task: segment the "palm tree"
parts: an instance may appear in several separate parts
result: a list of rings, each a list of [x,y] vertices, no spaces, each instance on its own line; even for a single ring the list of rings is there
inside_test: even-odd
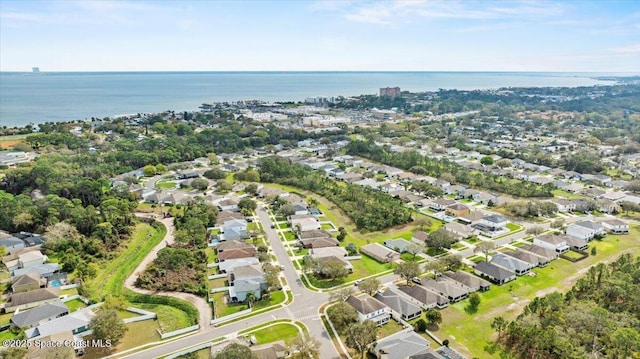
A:
[[[249,305],[249,309],[252,309],[252,306],[253,302],[257,301],[258,298],[257,297],[253,291],[249,291],[246,295],[245,300]]]

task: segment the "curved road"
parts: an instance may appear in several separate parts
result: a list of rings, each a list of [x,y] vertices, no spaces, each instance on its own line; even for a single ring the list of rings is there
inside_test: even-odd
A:
[[[179,292],[153,291],[135,287],[135,282],[138,276],[143,273],[147,266],[156,258],[159,251],[167,246],[172,244],[175,240],[174,236],[175,228],[173,222],[174,218],[170,217],[159,220],[166,227],[167,231],[165,236],[161,243],[155,246],[136,268],[132,274],[125,281],[125,287],[137,293],[155,295],[162,295],[169,296],[185,300],[190,302],[199,310],[199,322],[200,328],[206,328],[212,320],[212,313],[211,308],[207,302],[202,298],[192,294]],[[136,213],[136,217],[155,218],[154,214],[140,213]]]
[[[271,222],[265,209],[259,205],[257,212],[260,221],[269,240],[274,253],[277,257],[280,264],[284,266],[284,275],[294,298],[292,303],[286,306],[235,322],[217,327],[212,327],[208,325],[201,326],[200,333],[188,336],[132,354],[124,356],[122,358],[142,359],[155,358],[224,336],[233,337],[240,331],[259,324],[281,318],[295,319],[304,323],[307,327],[311,335],[320,341],[320,358],[325,359],[339,358],[338,352],[323,325],[318,312],[318,308],[328,301],[329,294],[309,291],[302,283],[283,245],[277,232],[271,228]],[[135,273],[126,281],[129,285],[132,277],[135,282]],[[162,248],[161,244],[154,248],[155,253]]]

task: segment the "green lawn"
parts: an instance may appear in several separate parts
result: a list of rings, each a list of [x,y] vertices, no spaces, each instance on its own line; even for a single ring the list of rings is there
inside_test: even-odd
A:
[[[480,242],[480,240],[476,237],[475,236],[467,239],[465,239],[466,242],[470,244],[474,244]]]
[[[457,242],[452,245],[453,250],[454,249],[459,250],[467,248],[467,247],[462,244],[458,242]]]
[[[506,228],[513,232],[514,231],[518,230],[522,228],[520,225],[513,223],[510,222],[506,224]]]
[[[281,323],[258,330],[249,335],[254,335],[259,345],[273,342],[281,340],[289,341],[294,338],[298,335],[299,331],[298,327],[292,324],[286,323]]]
[[[87,306],[85,303],[78,299],[74,299],[65,303],[64,304],[69,308],[70,312],[74,312],[80,309],[87,307]]]
[[[296,250],[295,249],[294,254],[297,256],[304,256],[308,254],[309,253],[309,249],[303,249],[301,248]]]
[[[403,326],[396,321],[392,319],[387,323],[378,328],[378,333],[377,338],[380,339],[384,338],[388,336],[396,333],[402,330]]]
[[[414,256],[410,253],[402,253],[400,257],[403,261],[408,262],[419,261],[423,258],[416,256]]]
[[[215,288],[217,288],[226,287],[228,283],[226,277],[222,277],[224,278],[220,278],[209,280],[208,279],[209,287],[210,289]]]
[[[217,259],[217,255],[214,249],[210,247],[205,248],[205,252],[207,256],[207,263],[215,263],[216,259]]]
[[[286,241],[292,241],[296,239],[296,234],[290,231],[285,231],[287,232],[283,232],[283,234],[285,238]]]
[[[216,318],[236,313],[250,308],[247,303],[232,303],[224,304],[224,295],[227,293],[221,292],[211,294],[211,296],[215,301],[215,310]],[[285,296],[283,291],[275,291],[277,292],[272,292],[270,298],[261,300],[253,303],[253,311],[255,311],[284,302]]]
[[[4,313],[0,314],[0,325],[2,325],[10,323],[10,320],[14,313],[10,312],[12,313]]]
[[[470,357],[487,358],[498,358],[499,354],[490,354],[483,349],[492,339],[493,332],[490,328],[490,323],[498,314],[511,321],[521,312],[523,308],[532,298],[556,291],[564,292],[572,287],[576,280],[581,277],[578,271],[603,261],[611,261],[618,257],[621,252],[640,253],[640,226],[632,226],[631,234],[625,236],[607,235],[603,241],[593,241],[591,245],[597,247],[597,255],[589,257],[582,261],[575,263],[560,259],[551,262],[547,267],[533,269],[537,277],[523,276],[502,286],[493,285],[489,291],[480,293],[481,303],[476,314],[468,314],[464,309],[467,304],[467,300],[450,306],[442,311],[443,321],[439,328],[433,332],[442,340],[449,339],[455,349]],[[468,258],[472,260],[477,256]]]
[[[100,299],[109,294],[116,296],[120,294],[125,280],[128,276],[132,274],[136,267],[143,259],[153,247],[160,243],[166,234],[166,229],[162,224],[157,229],[146,223],[139,223],[135,229],[125,248],[116,253],[112,260],[97,264],[99,269],[97,276],[93,279],[89,281],[85,287],[89,287],[92,299]]]
[[[551,191],[554,196],[567,198],[568,199],[580,199],[585,198],[585,197],[581,195],[575,194],[559,189],[556,189]]]
[[[166,189],[168,190],[176,188],[176,184],[175,180],[171,177],[165,177],[156,182],[155,185],[161,189]]]
[[[169,332],[188,327],[190,326],[190,321],[185,312],[170,306],[158,304],[136,303],[132,303],[132,306],[141,309],[153,312],[157,314],[157,318],[158,326],[163,333]]]
[[[14,339],[18,336],[17,335],[12,333],[10,330],[5,330],[7,331],[0,332],[0,340],[5,340]]]
[[[337,229],[333,224],[329,223],[324,223],[321,225],[321,229],[326,230],[332,230]]]
[[[137,322],[127,324],[127,331],[124,337],[116,347],[106,348],[98,348],[90,347],[86,349],[83,358],[96,359],[111,355],[118,352],[161,340],[160,336],[157,331],[158,326],[156,321],[150,320]],[[91,340],[91,336],[84,338]]]

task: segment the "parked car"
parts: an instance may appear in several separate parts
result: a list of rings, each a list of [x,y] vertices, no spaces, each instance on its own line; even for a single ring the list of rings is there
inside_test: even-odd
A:
[[[359,279],[355,281],[354,284],[356,286],[357,286],[364,281],[362,280],[364,279]]]

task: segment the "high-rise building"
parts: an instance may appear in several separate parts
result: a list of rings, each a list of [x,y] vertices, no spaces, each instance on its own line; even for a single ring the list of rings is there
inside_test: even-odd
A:
[[[401,91],[399,87],[386,87],[384,88],[380,88],[380,96],[386,96],[393,97],[400,96],[400,93]]]

